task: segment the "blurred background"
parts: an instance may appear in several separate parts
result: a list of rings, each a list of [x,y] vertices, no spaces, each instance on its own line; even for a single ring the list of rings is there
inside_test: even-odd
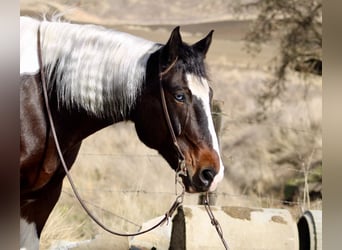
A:
[[[236,206],[278,208],[288,209],[296,220],[304,209],[322,209],[322,2],[311,0],[189,0],[185,1],[111,0],[96,1],[92,0],[56,0],[52,1],[20,0],[21,15],[40,17],[60,16],[67,21],[77,23],[93,23],[137,35],[156,42],[165,43],[174,27],[180,24],[183,40],[191,44],[202,38],[211,30],[215,30],[212,44],[207,56],[207,62],[216,105],[213,111],[217,127],[222,155],[225,167],[225,176],[214,195],[216,206]],[[86,139],[71,172],[77,186],[88,205],[105,224],[118,231],[137,231],[144,221],[164,214],[175,198],[175,174],[157,152],[143,145],[136,136],[133,123],[125,122],[104,129]],[[60,241],[76,241],[102,237],[102,245],[97,248],[105,250],[105,246],[116,244],[116,249],[126,249],[124,239],[108,235],[89,219],[73,196],[70,186],[66,180],[61,197],[49,219],[41,237],[41,249],[46,249]],[[184,204],[198,204],[199,196],[195,194],[186,194]]]

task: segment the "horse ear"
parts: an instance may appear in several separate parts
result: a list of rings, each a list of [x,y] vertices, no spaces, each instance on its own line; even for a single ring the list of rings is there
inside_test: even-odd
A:
[[[194,50],[204,55],[205,58],[205,54],[206,55],[211,43],[212,39],[212,37],[214,30],[211,30],[207,36],[193,45],[191,46],[195,49]]]
[[[179,47],[180,47],[182,43],[182,39],[180,33],[180,27],[178,26],[176,27],[175,27],[171,33],[170,37],[167,42],[163,49],[163,59],[167,62],[171,62],[175,60],[178,55],[179,51]]]

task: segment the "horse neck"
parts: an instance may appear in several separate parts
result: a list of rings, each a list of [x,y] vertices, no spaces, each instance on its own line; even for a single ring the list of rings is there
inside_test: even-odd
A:
[[[66,149],[72,148],[79,143],[84,139],[90,135],[116,122],[119,122],[119,120],[114,121],[110,119],[100,118],[94,116],[85,111],[77,110],[70,112],[70,110],[58,109],[55,108],[54,102],[51,102],[51,108],[56,111],[53,114],[53,119],[56,130],[60,143],[61,148]]]
[[[110,119],[114,122],[128,119],[137,99],[141,92],[145,77],[147,60],[152,53],[159,48],[157,44],[128,34],[114,31],[93,25],[81,25],[53,22],[43,22],[41,26],[42,56],[44,68],[48,82],[49,95],[55,95],[57,108],[66,110],[70,112],[81,110],[89,114],[89,117],[106,120]]]

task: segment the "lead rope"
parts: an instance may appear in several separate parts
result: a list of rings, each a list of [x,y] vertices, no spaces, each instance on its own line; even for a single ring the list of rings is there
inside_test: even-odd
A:
[[[51,127],[51,131],[53,136],[58,154],[63,167],[74,194],[84,210],[93,221],[99,226],[106,231],[114,235],[127,237],[140,235],[148,232],[156,228],[164,223],[169,221],[173,214],[176,210],[183,202],[185,192],[185,188],[183,184],[178,176],[177,177],[178,173],[176,173],[176,179],[178,183],[182,186],[182,190],[181,194],[177,196],[174,202],[169,210],[165,214],[163,218],[157,223],[153,226],[143,231],[138,232],[134,233],[119,233],[114,231],[110,229],[101,222],[94,216],[90,210],[84,203],[80,195],[79,194],[70,174],[65,162],[56,133],[54,124],[49,104],[47,92],[47,86],[45,76],[43,69],[42,56],[41,50],[40,25],[38,28],[38,37],[37,41],[38,51],[38,60],[39,64],[43,90],[44,100],[49,121]]]

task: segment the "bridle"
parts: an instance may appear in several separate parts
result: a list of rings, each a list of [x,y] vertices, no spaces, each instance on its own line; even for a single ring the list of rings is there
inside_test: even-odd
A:
[[[166,101],[164,89],[162,83],[163,76],[169,72],[176,63],[178,58],[176,57],[169,67],[167,68],[159,74],[161,101],[165,117],[173,143],[178,155],[178,166],[176,173],[175,182],[181,185],[182,189],[181,193],[177,195],[175,200],[168,211],[164,215],[164,216],[159,222],[147,229],[139,232],[131,233],[120,233],[110,229],[95,217],[87,206],[86,206],[76,188],[64,159],[57,136],[48,99],[46,79],[43,67],[42,58],[40,24],[37,32],[38,60],[40,71],[40,75],[42,83],[44,101],[52,133],[55,143],[58,155],[74,194],[82,207],[91,219],[103,229],[112,234],[119,236],[129,237],[144,234],[169,221],[172,216],[178,207],[182,205],[185,193],[185,187],[181,180],[180,175],[187,176],[187,171],[185,163],[185,158],[179,146],[171,121]],[[223,237],[222,230],[218,222],[215,218],[210,208],[208,200],[208,192],[205,199],[205,206],[212,223],[215,227],[226,249],[229,249],[228,246]]]
[[[177,62],[178,57],[176,57],[174,61],[163,71],[160,71],[159,78],[160,91],[163,110],[168,127],[172,138],[173,144],[178,154],[178,167],[176,171],[176,181],[179,175],[187,176],[187,170],[185,162],[185,158],[179,146],[171,121],[166,102],[164,88],[162,84],[162,80],[164,75],[168,73]],[[210,207],[209,202],[209,193],[207,192],[204,198],[204,205],[212,224],[215,228],[226,250],[229,250],[229,246],[224,238],[222,229],[218,221],[215,217]],[[187,120],[188,116],[188,111],[185,119]]]
[[[162,83],[163,81],[163,76],[167,74],[174,66],[178,60],[177,56],[172,63],[164,70],[163,71],[159,70],[159,83],[161,102],[165,119],[172,139],[173,145],[177,153],[178,157],[178,166],[176,170],[176,172],[180,175],[187,176],[187,171],[186,167],[184,154],[182,152],[178,143],[170,117],[166,101],[164,88]],[[185,120],[188,118],[188,109],[187,112]],[[160,68],[160,63],[159,66]]]

